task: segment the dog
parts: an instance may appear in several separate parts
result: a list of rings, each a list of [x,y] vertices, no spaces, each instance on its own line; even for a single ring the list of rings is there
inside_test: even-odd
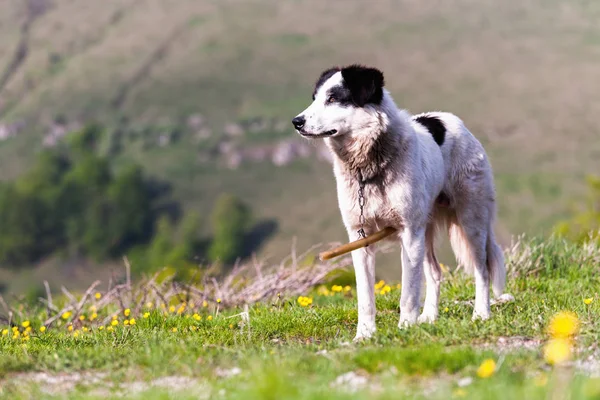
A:
[[[484,320],[490,318],[490,282],[495,296],[501,296],[505,285],[506,275],[503,254],[495,238],[493,228],[496,212],[495,190],[491,166],[483,147],[456,115],[444,112],[431,112],[413,115],[397,107],[391,95],[384,87],[384,75],[379,69],[356,65],[326,69],[316,81],[312,104],[292,120],[297,133],[308,139],[323,139],[332,154],[340,213],[351,241],[387,227],[397,228],[397,233],[390,238],[401,243],[402,282],[399,328],[418,323],[433,323],[438,316],[439,295],[442,273],[434,251],[434,241],[438,230],[447,228],[453,251],[460,265],[474,273],[476,289],[473,318]],[[372,337],[376,330],[375,318],[376,312],[374,292],[375,276],[375,257],[373,245],[352,252],[357,287],[358,319],[355,341]],[[426,291],[423,309],[419,316],[423,273],[426,281]]]

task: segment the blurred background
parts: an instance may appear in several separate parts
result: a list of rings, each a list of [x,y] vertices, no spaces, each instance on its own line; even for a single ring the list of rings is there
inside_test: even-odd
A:
[[[89,285],[90,279],[121,270],[125,254],[137,275],[167,266],[176,269],[220,260],[221,269],[253,254],[262,261],[277,263],[295,245],[300,252],[315,244],[348,241],[338,211],[329,155],[322,147],[304,141],[294,133],[290,120],[311,102],[312,85],[322,70],[332,66],[359,62],[383,69],[388,87],[399,106],[414,113],[440,109],[458,114],[487,149],[495,172],[499,209],[497,232],[504,246],[517,234],[548,235],[555,231],[578,234],[598,223],[599,198],[589,197],[600,185],[588,177],[599,172],[600,149],[598,85],[600,78],[600,2],[588,0],[555,1],[541,0],[332,1],[302,0],[1,0],[0,11],[0,292],[38,295],[46,278],[54,290],[62,283],[72,288]],[[400,277],[399,255],[387,254],[377,268],[380,275],[392,279]],[[452,255],[444,247],[441,262],[454,265]]]

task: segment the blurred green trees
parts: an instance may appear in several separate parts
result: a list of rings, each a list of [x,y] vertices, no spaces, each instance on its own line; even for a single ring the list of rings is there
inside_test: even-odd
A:
[[[117,172],[113,171],[107,158],[96,153],[95,146],[103,131],[97,126],[89,126],[71,137],[64,148],[42,151],[30,171],[12,183],[5,183],[0,189],[0,263],[15,266],[32,262],[55,251],[62,251],[72,256],[85,255],[101,260],[115,256],[133,244],[144,240],[150,231],[153,215],[151,203],[153,199],[148,189],[148,185],[139,166],[128,166]]]
[[[115,168],[108,156],[99,154],[98,146],[103,134],[102,127],[92,125],[70,135],[60,147],[40,152],[35,163],[28,172],[13,182],[0,183],[0,265],[16,268],[32,264],[45,256],[58,253],[68,257],[88,257],[101,261],[125,255],[130,256],[136,272],[153,271],[168,266],[177,269],[186,268],[204,261],[217,261],[228,265],[248,251],[245,243],[250,231],[251,212],[247,206],[234,196],[224,194],[217,201],[211,215],[212,239],[202,238],[201,220],[199,214],[187,213],[177,220],[166,208],[163,199],[164,189],[157,189],[156,182],[149,180],[139,165],[131,164]]]
[[[217,200],[212,214],[213,240],[208,253],[210,259],[215,262],[232,263],[244,252],[244,241],[250,225],[250,209],[236,197],[228,194],[223,194]]]

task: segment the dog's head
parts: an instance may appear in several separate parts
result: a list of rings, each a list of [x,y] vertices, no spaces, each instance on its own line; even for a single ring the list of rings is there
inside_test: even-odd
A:
[[[357,128],[364,128],[366,123],[373,118],[373,110],[381,104],[384,94],[383,88],[384,84],[384,77],[382,72],[376,69],[357,65],[352,65],[344,68],[332,68],[323,72],[316,83],[313,95],[313,102],[309,107],[293,119],[292,122],[298,133],[308,138],[318,138],[340,136],[348,133]]]

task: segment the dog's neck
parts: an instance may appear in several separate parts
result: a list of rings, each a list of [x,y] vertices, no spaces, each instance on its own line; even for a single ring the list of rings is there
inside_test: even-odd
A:
[[[397,160],[405,141],[410,135],[410,124],[408,115],[404,110],[399,110],[389,95],[385,93],[383,102],[373,114],[371,120],[360,129],[338,137],[328,138],[326,142],[339,167],[345,169],[352,175],[367,182],[384,180],[391,163]]]

